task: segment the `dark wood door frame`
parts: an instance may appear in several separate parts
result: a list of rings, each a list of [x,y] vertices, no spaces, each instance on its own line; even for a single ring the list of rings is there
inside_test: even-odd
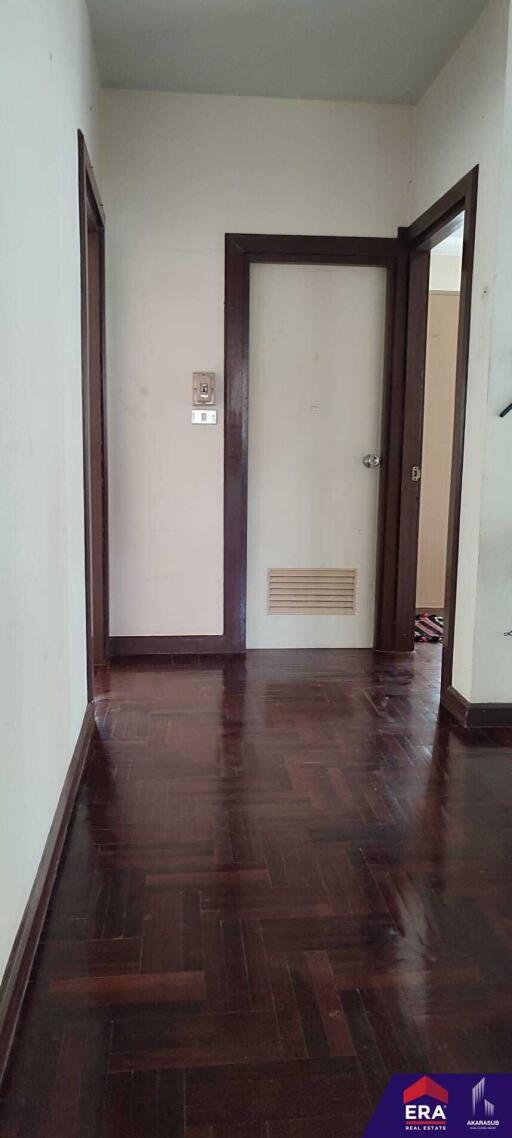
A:
[[[225,323],[225,435],[224,480],[224,624],[223,651],[244,652],[246,640],[247,518],[247,465],[248,459],[250,267],[252,263],[282,263],[378,266],[387,270],[386,322],[381,445],[382,463],[380,477],[377,556],[375,647],[381,650],[395,650],[396,571],[399,529],[400,443],[403,430],[405,333],[407,287],[408,245],[404,238],[331,237],[228,234],[226,238]]]
[[[105,216],[93,169],[82,132],[78,130],[78,165],[81,301],[84,511],[87,671],[88,699],[93,697],[94,665],[108,662],[109,644],[109,569],[108,546],[108,498],[105,341]],[[99,397],[95,405],[91,397],[90,345],[94,336],[99,355],[101,375]],[[90,267],[93,263],[98,274],[99,288],[99,318],[90,312]],[[100,518],[94,508],[94,495],[99,493],[101,501]],[[93,481],[98,478],[102,481],[99,490]]]
[[[404,415],[403,419],[402,466],[398,552],[396,630],[396,648],[402,651],[413,651],[419,526],[419,507],[420,483],[412,482],[412,466],[421,466],[430,255],[431,249],[454,230],[459,213],[464,212],[463,251],[459,309],[452,460],[448,530],[441,696],[443,703],[452,681],[456,597],[467,389],[472,283],[475,239],[478,180],[478,167],[475,167],[407,229],[399,231],[409,245],[410,259]]]

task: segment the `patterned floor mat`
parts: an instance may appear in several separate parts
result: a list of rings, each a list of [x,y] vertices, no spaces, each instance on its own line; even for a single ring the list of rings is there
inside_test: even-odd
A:
[[[442,642],[443,636],[443,617],[435,614],[424,613],[416,614],[415,625],[415,642],[420,643],[437,643]]]

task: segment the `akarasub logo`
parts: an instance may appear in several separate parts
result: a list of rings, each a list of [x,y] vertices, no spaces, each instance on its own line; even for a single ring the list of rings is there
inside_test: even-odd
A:
[[[406,1131],[422,1131],[426,1133],[445,1129],[447,1120],[448,1091],[428,1076],[424,1076],[403,1091],[404,1119]]]
[[[499,1119],[495,1115],[495,1106],[493,1102],[486,1097],[485,1085],[486,1077],[484,1076],[472,1087],[471,1096],[472,1118],[468,1119],[467,1123],[467,1127],[473,1130],[481,1133],[494,1130],[499,1127],[500,1123]]]

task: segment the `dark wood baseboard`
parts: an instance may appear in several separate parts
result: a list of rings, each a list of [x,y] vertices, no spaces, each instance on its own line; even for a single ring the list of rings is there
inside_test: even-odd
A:
[[[450,686],[442,693],[441,704],[456,720],[463,728],[512,727],[512,704],[498,703],[471,703],[454,688]]]
[[[110,658],[115,659],[135,657],[212,655],[213,654],[226,655],[234,653],[225,635],[191,635],[189,636],[115,636],[110,638]]]
[[[470,705],[468,701],[452,686],[448,686],[445,690],[441,692],[441,706],[463,727],[467,726],[467,718]]]
[[[94,730],[94,706],[92,702],[87,705],[79,735],[67,773],[34,882],[6,967],[0,989],[0,1082],[5,1073],[38,944],[58,870],[68,828]]]

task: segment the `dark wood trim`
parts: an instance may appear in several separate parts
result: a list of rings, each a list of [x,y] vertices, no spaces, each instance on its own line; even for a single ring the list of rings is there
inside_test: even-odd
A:
[[[224,636],[227,652],[245,651],[247,552],[247,480],[249,389],[249,287],[251,262],[382,266],[387,272],[387,316],[383,387],[382,440],[377,554],[375,647],[381,650],[395,650],[396,569],[398,546],[398,507],[401,466],[399,446],[403,430],[405,322],[406,318],[408,242],[400,238],[332,237],[247,234],[227,234],[225,241],[225,441],[224,464]]]
[[[512,704],[498,703],[474,703],[469,706],[467,722],[468,727],[494,728],[505,727],[512,727]]]
[[[443,650],[441,692],[445,693],[452,683],[455,608],[456,599],[467,387],[473,266],[477,207],[478,167],[475,167],[437,202],[411,225],[406,233],[411,253],[411,272],[407,339],[406,398],[402,443],[403,465],[401,482],[398,557],[398,604],[396,616],[396,642],[399,649],[412,651],[414,647],[414,621],[418,543],[419,495],[411,479],[412,465],[421,465],[422,422],[423,416],[426,332],[428,313],[428,284],[426,274],[430,250],[452,231],[457,215],[465,211],[456,375],[455,402],[444,615],[445,628]]]
[[[225,236],[226,245],[235,248],[251,262],[274,263],[350,264],[352,261],[358,264],[374,265],[396,257],[397,238],[291,235],[228,233]]]
[[[464,181],[464,198],[465,220],[463,238],[463,252],[459,312],[453,445],[448,531],[446,585],[444,611],[444,632],[441,686],[442,691],[452,683],[459,546],[466,414],[472,292],[478,186],[478,168],[475,168]]]
[[[401,454],[405,392],[404,388],[408,268],[408,250],[399,235],[394,270],[388,273],[388,283],[381,439],[381,451],[382,461],[379,490],[375,623],[374,648],[379,651],[394,652],[400,649],[396,639],[397,573],[399,523],[399,491],[402,465]]]
[[[450,684],[441,694],[441,705],[463,728],[467,727],[467,722],[469,707],[469,702],[454,688]]]
[[[213,635],[167,636],[115,636],[110,638],[110,655],[112,659],[124,659],[147,656],[157,657],[222,654],[229,651],[225,636],[221,635]]]
[[[399,552],[397,571],[396,640],[398,650],[413,652],[416,605],[416,584],[419,534],[419,514],[421,482],[412,482],[412,465],[421,466],[427,331],[427,321],[411,319],[406,337],[406,368],[403,437],[396,446],[401,458],[400,497],[397,506],[401,513]],[[408,309],[409,315],[428,311],[430,255],[426,251],[412,250],[409,265]]]
[[[489,728],[512,727],[512,704],[498,703],[469,703],[454,687],[449,685],[441,695],[441,704],[463,728]]]
[[[105,215],[92,164],[89,157],[83,133],[78,130],[78,171],[80,250],[81,322],[83,455],[86,612],[87,674],[88,698],[92,699],[94,666],[108,663],[109,610],[108,496],[106,357],[105,282]],[[101,403],[100,439],[92,429],[90,410],[88,275],[89,260],[88,239],[90,227],[97,231],[100,280],[100,303]],[[97,555],[101,559],[102,599],[102,632],[100,650],[102,658],[94,660],[94,621],[91,559]],[[101,465],[102,477],[102,513],[101,548],[99,555],[93,544],[99,538],[94,533],[94,522],[91,509],[91,469],[96,457]]]
[[[65,780],[35,879],[10,955],[0,988],[0,1082],[4,1075],[10,1054],[39,940],[56,878],[67,832],[94,731],[94,705],[88,703],[82,725]]]

